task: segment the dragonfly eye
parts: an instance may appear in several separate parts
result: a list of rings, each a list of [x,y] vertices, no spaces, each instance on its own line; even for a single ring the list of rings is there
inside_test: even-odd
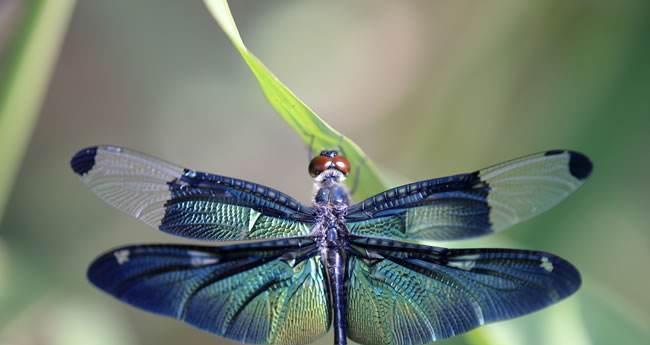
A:
[[[314,157],[311,161],[309,165],[309,172],[312,177],[315,177],[319,175],[324,171],[330,168],[335,167],[331,157],[319,155],[319,156]]]
[[[343,156],[340,155],[333,157],[332,161],[336,169],[343,173],[344,175],[348,175],[350,171],[351,167],[351,166],[350,162]]]

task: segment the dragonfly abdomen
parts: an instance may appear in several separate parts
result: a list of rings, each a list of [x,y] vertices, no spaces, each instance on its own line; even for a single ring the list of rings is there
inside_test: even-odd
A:
[[[323,250],[324,255],[322,256],[323,262],[327,276],[329,297],[332,309],[335,338],[335,345],[347,345],[346,318],[346,296],[347,292],[345,283],[346,275],[347,257],[342,247],[327,248]]]

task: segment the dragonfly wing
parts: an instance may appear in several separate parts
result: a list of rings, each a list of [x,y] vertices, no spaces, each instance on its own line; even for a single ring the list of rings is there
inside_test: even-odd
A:
[[[358,343],[369,344],[419,345],[461,334],[484,324],[512,318],[530,313],[552,304],[570,295],[577,290],[581,282],[579,273],[570,263],[556,256],[544,252],[502,249],[448,249],[395,241],[370,238],[355,238],[352,242],[352,256],[350,260],[350,282],[348,293],[347,317],[349,337]]]
[[[131,215],[153,227],[175,235],[197,239],[216,240],[239,240],[303,236],[309,234],[312,210],[282,192],[247,181],[185,169],[155,158],[123,148],[111,146],[98,146],[81,150],[71,160],[72,169],[82,177],[82,181],[95,193],[109,204]]]
[[[348,213],[348,226],[351,232],[358,235],[381,237],[403,240],[450,240],[474,237],[502,230],[543,212],[555,205],[580,187],[592,171],[592,165],[588,157],[576,152],[555,150],[527,156],[471,173],[417,182],[389,190],[352,206]]]
[[[88,270],[88,277],[93,284],[122,301],[151,312],[179,319],[206,331],[241,342],[255,344],[307,344],[326,332],[330,325],[329,306],[317,250],[313,241],[307,238],[294,238],[216,247],[181,245],[140,245],[118,248],[97,258]]]

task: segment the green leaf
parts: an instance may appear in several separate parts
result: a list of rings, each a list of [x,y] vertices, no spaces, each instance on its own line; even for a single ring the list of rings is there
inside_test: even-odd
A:
[[[245,46],[240,36],[226,0],[203,0],[218,23],[241,55],[258,81],[263,93],[276,111],[302,139],[311,149],[313,155],[323,149],[338,149],[348,158],[352,165],[352,170],[346,182],[351,189],[353,198],[360,200],[387,189],[375,166],[358,146],[348,138],[344,136],[325,122],[290,90],[254,55]]]
[[[10,194],[14,179],[17,173],[37,118],[58,53],[75,1],[71,0],[48,1],[44,0],[24,1],[24,16],[14,31],[7,51],[3,53],[3,61],[0,85],[0,220]]]

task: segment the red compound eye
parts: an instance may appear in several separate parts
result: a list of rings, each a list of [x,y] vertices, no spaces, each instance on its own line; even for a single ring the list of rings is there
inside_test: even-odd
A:
[[[332,158],[325,156],[315,156],[311,161],[309,165],[309,172],[312,177],[316,177],[317,176],[324,171],[333,166]]]
[[[336,169],[343,173],[344,175],[348,175],[350,171],[351,167],[351,166],[350,162],[343,156],[340,155],[333,157],[332,161]]]

